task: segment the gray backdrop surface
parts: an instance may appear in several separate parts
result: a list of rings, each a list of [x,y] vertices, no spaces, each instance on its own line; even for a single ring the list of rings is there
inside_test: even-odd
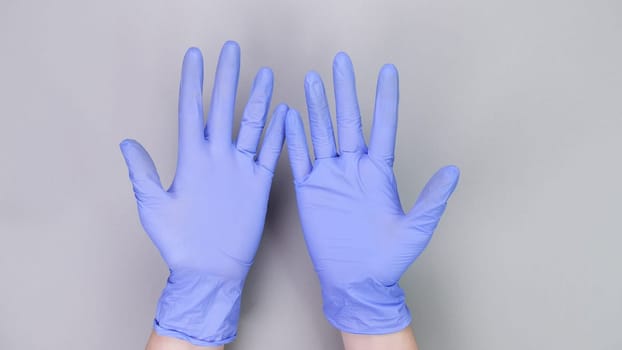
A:
[[[454,163],[462,169],[462,179],[430,246],[401,280],[414,317],[414,327],[421,349],[622,349],[621,159],[622,101],[622,3],[618,1],[532,0],[416,1],[156,1],[2,0],[0,12],[0,349],[138,349],[144,346],[167,269],[140,226],[127,172],[117,145],[125,136],[139,139],[151,153],[166,184],[172,179],[176,158],[178,77],[185,48],[198,45],[205,55],[205,91],[209,91],[219,48],[226,39],[238,40],[242,49],[242,68],[237,111],[241,112],[255,70],[264,65],[274,68],[276,85],[273,106],[282,101],[304,112],[303,76],[309,68],[321,72],[332,95],[330,69],[334,53],[347,50],[354,62],[365,129],[369,133],[377,70],[387,61],[396,64],[400,72],[401,102],[395,170],[404,207],[409,208],[428,177],[440,166]],[[322,317],[319,287],[302,239],[287,157],[282,157],[275,178],[264,237],[245,290],[238,340],[228,349],[341,349],[339,336]]]

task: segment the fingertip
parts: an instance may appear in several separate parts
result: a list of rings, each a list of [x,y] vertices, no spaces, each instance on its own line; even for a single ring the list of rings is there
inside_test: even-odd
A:
[[[223,49],[225,49],[237,51],[239,52],[240,51],[240,47],[238,43],[236,41],[232,40],[227,40],[223,45]]]
[[[239,69],[240,61],[240,47],[236,42],[232,41],[227,41],[223,46],[220,53],[219,60],[219,67],[223,62],[226,63],[226,67],[231,68],[235,70]]]
[[[333,64],[333,75],[336,82],[341,81],[353,81],[354,75],[354,68],[351,60],[349,56],[344,52],[339,52],[335,57]]]
[[[300,116],[297,110],[293,108],[289,108],[286,115],[286,125],[291,127],[296,126],[301,122],[300,117]]]
[[[396,66],[392,64],[384,64],[380,70],[379,75],[379,79],[380,81],[396,83],[398,80],[398,72]]]
[[[271,69],[267,67],[261,67],[257,73],[255,79],[253,83],[253,88],[260,87],[262,91],[266,94],[266,96],[270,97],[272,92],[273,86],[273,73]]]
[[[454,173],[457,175],[461,174],[460,173],[460,168],[455,165],[449,165],[445,167],[445,168]]]
[[[126,138],[119,143],[119,147],[123,148],[136,141],[132,139]]]
[[[203,59],[201,51],[195,47],[189,47],[184,56],[182,68],[182,79],[181,84],[186,85],[192,82],[199,82],[202,91],[203,75]],[[197,81],[196,77],[200,78]]]
[[[274,115],[283,115],[283,117],[284,117],[289,108],[287,104],[283,103],[279,103],[275,109]]]
[[[184,71],[183,76],[188,74],[193,75],[197,74],[200,78],[201,86],[203,79],[203,59],[201,51],[195,47],[190,47],[186,52],[184,56],[182,70]]]
[[[309,72],[305,78],[305,92],[307,99],[308,105],[314,101],[321,101],[324,97],[325,93],[324,90],[324,86],[320,75],[314,71]]]
[[[124,139],[119,145],[122,155],[125,161],[127,166],[131,169],[132,164],[136,162],[140,158],[141,154],[146,153],[144,149],[136,140],[132,139]]]
[[[289,118],[295,119],[299,119],[299,112],[294,108],[289,108],[287,114]]]
[[[319,73],[313,70],[310,70],[305,76],[305,84],[308,85],[312,85],[313,83],[318,81],[321,80]]]
[[[453,165],[450,165],[443,167],[441,170],[447,177],[452,178],[458,179],[460,176],[460,170],[457,166]]]
[[[188,48],[185,54],[186,58],[201,59],[202,59],[202,54],[200,49],[196,47],[193,46]]]
[[[288,110],[288,106],[284,103],[280,103],[275,109],[272,116],[271,124],[274,124],[278,126],[282,133],[284,133],[285,124],[286,120],[286,115]]]
[[[351,60],[349,56],[346,52],[342,51],[340,51],[335,55],[334,60],[334,64],[335,66],[339,66],[341,67],[351,65]]]
[[[389,97],[396,98],[395,103],[399,95],[398,78],[398,73],[396,67],[392,64],[386,64],[381,67],[378,77],[377,88],[377,97]]]
[[[460,175],[460,171],[458,167],[453,165],[449,165],[440,169],[437,173],[437,175],[440,181],[436,183],[440,184],[440,188],[444,188],[444,195],[446,201],[455,189],[457,185]]]
[[[408,216],[411,220],[416,220],[420,231],[428,234],[432,234],[436,227],[446,207],[448,201],[456,188],[460,171],[454,164],[440,168],[427,182],[416,201],[412,209],[409,211]]]
[[[272,69],[266,66],[260,68],[257,75],[265,79],[269,79],[272,80],[273,78],[273,73]]]
[[[300,115],[297,110],[293,108],[289,108],[287,112],[285,117],[285,121],[286,135],[288,135],[291,140],[297,139],[302,132],[303,129],[302,122]]]
[[[392,75],[396,76],[398,75],[398,71],[396,66],[393,64],[389,63],[382,65],[380,72],[385,75]]]
[[[132,148],[142,148],[142,146],[137,141],[133,139],[128,138],[123,140],[122,140],[119,145],[119,146],[121,150],[124,154]]]

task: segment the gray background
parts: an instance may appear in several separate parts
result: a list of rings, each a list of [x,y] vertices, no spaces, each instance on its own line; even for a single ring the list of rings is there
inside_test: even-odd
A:
[[[274,103],[284,101],[304,111],[303,76],[308,69],[317,69],[329,82],[332,56],[340,49],[350,53],[355,65],[365,128],[369,132],[377,70],[386,62],[397,64],[401,75],[401,109],[395,169],[404,206],[409,208],[428,177],[441,165],[453,163],[462,169],[462,180],[432,243],[401,280],[414,316],[414,328],[422,349],[622,349],[622,226],[620,222],[622,121],[622,4],[618,1],[490,1],[219,1],[6,1],[0,4],[0,349],[138,349],[144,346],[167,269],[140,226],[126,169],[116,144],[125,136],[139,139],[153,155],[165,184],[172,180],[176,154],[178,77],[185,48],[195,45],[204,51],[208,92],[218,52],[225,39],[236,39],[242,47],[242,68],[238,112],[242,109],[254,72],[264,64],[273,68],[276,76]],[[318,284],[303,243],[287,159],[282,157],[274,184],[264,238],[245,290],[239,337],[228,349],[341,349],[339,335],[323,320]]]

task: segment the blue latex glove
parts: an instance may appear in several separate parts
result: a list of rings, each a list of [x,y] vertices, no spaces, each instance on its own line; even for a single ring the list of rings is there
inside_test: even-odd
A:
[[[444,167],[433,176],[408,214],[404,213],[399,199],[395,178],[392,170],[397,122],[398,96],[398,73],[393,65],[385,65],[379,74],[373,124],[369,148],[365,145],[356,93],[353,69],[350,58],[341,52],[335,58],[333,68],[339,147],[339,154],[336,148],[330,114],[322,81],[318,74],[311,72],[306,77],[305,88],[315,162],[311,165],[303,125],[297,112],[290,108],[286,118],[286,136],[302,226],[308,250],[321,283],[325,314],[330,323],[342,331],[360,334],[384,334],[398,331],[408,326],[411,320],[403,292],[398,283],[401,276],[426,247],[442,215],[449,197],[457,184],[459,172],[455,166]]]
[[[207,124],[204,130],[202,97],[203,63],[200,51],[195,48],[189,49],[184,57],[179,98],[179,147],[177,168],[173,183],[167,191],[163,189],[153,162],[141,145],[132,140],[124,140],[120,146],[128,167],[143,227],[158,249],[170,270],[170,276],[158,304],[154,327],[158,334],[183,339],[197,345],[219,345],[233,341],[236,335],[243,284],[258,247],[263,229],[272,177],[284,140],[284,121],[288,106],[277,106],[265,136],[260,155],[255,156],[271,98],[273,83],[272,72],[266,68],[260,70],[256,76],[242,120],[237,143],[232,143],[232,132],[240,59],[239,45],[229,41],[222,48],[216,73]]]

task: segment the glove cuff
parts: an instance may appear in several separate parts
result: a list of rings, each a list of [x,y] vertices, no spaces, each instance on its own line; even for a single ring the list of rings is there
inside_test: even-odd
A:
[[[411,323],[412,319],[410,312],[406,304],[404,294],[398,283],[388,286],[371,279],[368,279],[360,282],[337,285],[333,284],[327,286],[323,284],[322,288],[324,313],[328,321],[335,327],[342,331],[357,334],[387,334],[397,332],[405,328]]]
[[[237,335],[237,325],[239,317],[241,296],[244,280],[234,280],[192,272],[181,273],[171,272],[158,303],[154,324],[154,330],[160,335],[178,338],[199,346],[213,346],[225,344],[233,341]]]

